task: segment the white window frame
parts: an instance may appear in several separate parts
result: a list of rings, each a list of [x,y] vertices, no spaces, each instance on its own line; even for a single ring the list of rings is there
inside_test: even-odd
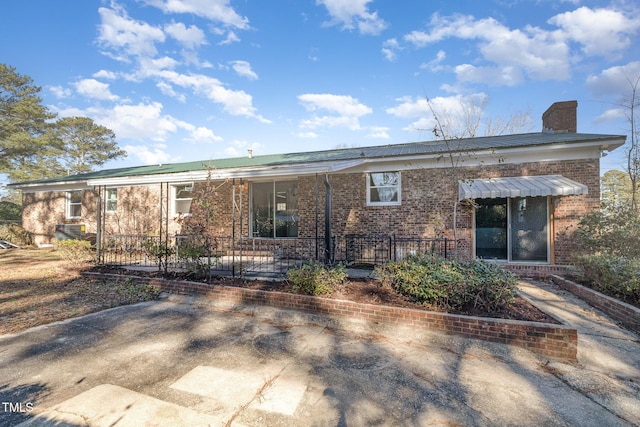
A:
[[[118,200],[117,193],[117,188],[108,188],[105,192],[105,212],[108,213],[116,213],[117,211],[117,204]],[[114,202],[115,204],[114,208],[110,209],[109,204],[110,206],[110,202]],[[115,195],[114,199],[109,197],[110,193],[115,194]]]
[[[366,202],[367,206],[397,206],[401,205],[402,200],[401,183],[401,171],[381,171],[379,172],[370,172],[366,174]],[[391,188],[396,186],[397,197],[397,201],[384,202],[382,201],[371,201],[371,190],[378,188],[384,188],[386,187]],[[371,186],[371,174],[385,174],[393,173],[397,174],[397,182],[395,186]]]
[[[185,216],[189,216],[193,215],[189,212],[181,212],[175,208],[178,201],[183,201],[190,200],[190,211],[191,209],[191,204],[193,201],[193,192],[194,186],[193,182],[187,182],[185,183],[180,183],[172,184],[171,189],[171,196],[172,202],[171,200],[172,215],[175,216],[180,215]],[[183,187],[186,186],[191,186],[191,193],[192,197],[188,198],[177,198],[178,187]]]
[[[82,217],[82,200],[83,194],[82,190],[74,190],[66,192],[66,219],[76,219]],[[80,193],[80,202],[72,202],[72,197],[73,193]],[[80,215],[72,215],[72,207],[77,207],[75,206],[79,206],[80,210]]]

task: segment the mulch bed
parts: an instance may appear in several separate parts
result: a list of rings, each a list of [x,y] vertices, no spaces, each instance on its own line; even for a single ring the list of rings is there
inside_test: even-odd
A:
[[[382,285],[379,280],[370,278],[351,278],[343,287],[334,291],[330,298],[347,300],[365,304],[380,305],[441,312],[446,312],[441,307],[430,305],[425,305],[410,301],[407,297],[396,292],[390,287]],[[498,311],[490,312],[474,309],[463,311],[450,311],[448,313],[484,317],[560,324],[557,320],[541,311],[522,297],[516,296],[514,303]],[[238,278],[213,278],[211,284],[269,291],[293,293],[293,285],[285,280],[249,280]],[[122,268],[114,268],[98,267],[92,270],[97,271],[120,274],[150,277],[163,277],[157,272],[133,271]],[[179,280],[194,280],[188,276],[174,273],[170,273],[168,279]]]

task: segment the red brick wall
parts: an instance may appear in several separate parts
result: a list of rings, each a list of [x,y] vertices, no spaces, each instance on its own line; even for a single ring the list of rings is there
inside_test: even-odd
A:
[[[457,195],[457,183],[447,177],[448,169],[416,169],[401,171],[402,203],[398,206],[366,206],[366,177],[365,173],[337,174],[328,176],[332,189],[332,234],[340,236],[346,234],[393,234],[403,237],[442,237],[453,238],[452,215],[453,203]],[[561,197],[554,198],[551,204],[554,220],[552,229],[554,245],[554,264],[569,263],[573,250],[568,239],[576,227],[580,217],[587,212],[599,208],[599,159],[518,164],[502,164],[464,169],[463,176],[471,178],[502,177],[529,175],[560,174],[588,186],[589,195]],[[208,194],[210,211],[209,231],[218,236],[230,236],[235,222],[235,236],[249,236],[249,183],[245,180],[236,180],[196,183],[194,187],[193,217],[180,222],[169,216],[169,229],[171,233],[189,232],[188,224],[205,224],[203,204],[198,202],[203,194]],[[118,213],[106,215],[106,231],[116,233],[157,233],[159,226],[159,184],[148,186],[124,187],[118,188]],[[71,223],[64,217],[65,209],[64,192],[38,193],[26,193],[24,199],[24,226],[41,239],[52,239],[55,223]],[[317,176],[317,195],[315,175],[298,178],[299,237],[315,237],[317,231],[319,236],[324,236],[325,198],[324,176]],[[471,256],[473,232],[472,227],[472,208],[467,202],[458,204],[458,238],[462,247]],[[74,222],[87,224],[88,232],[95,232],[95,199],[90,191],[85,191],[83,202],[83,219]],[[236,199],[235,211],[232,202],[234,188]]]
[[[574,133],[577,132],[577,101],[565,101],[563,102],[557,102],[551,105],[542,115],[543,125],[543,130],[549,130],[562,131]]]
[[[158,234],[160,226],[160,184],[147,186],[135,186],[121,187],[117,188],[117,208],[115,212],[106,212],[104,216],[105,229],[105,233],[110,234]]]
[[[640,334],[640,309],[624,302],[615,299],[594,290],[578,284],[559,276],[554,275],[552,278],[553,283],[570,292],[589,303],[591,305],[599,309],[609,316],[621,323],[626,327]]]
[[[55,226],[58,224],[86,224],[88,233],[96,233],[95,206],[95,196],[93,192],[89,190],[83,190],[82,197],[82,217],[70,219],[66,218],[66,191],[42,192],[29,192],[23,193],[23,227],[31,233],[36,244],[44,244],[53,243],[55,239]]]
[[[399,236],[440,237],[453,238],[452,216],[453,204],[458,188],[451,178],[447,178],[447,169],[416,169],[401,172],[402,204],[398,206],[366,206],[366,177],[364,173],[330,175],[329,180],[332,187],[332,231],[334,235],[355,234],[395,234]],[[506,164],[469,168],[463,171],[465,177],[477,178],[559,174],[588,186],[588,195],[556,197],[551,200],[551,210],[553,214],[552,235],[554,243],[554,263],[561,264],[570,262],[573,251],[568,238],[575,229],[581,216],[591,210],[599,209],[599,159],[516,164]],[[314,237],[316,224],[315,178],[301,178],[299,185],[300,195],[300,237]],[[471,255],[473,233],[472,224],[473,209],[467,202],[458,204],[458,222],[457,238]],[[319,177],[318,227],[320,236],[324,235],[324,204],[325,196],[323,178]]]

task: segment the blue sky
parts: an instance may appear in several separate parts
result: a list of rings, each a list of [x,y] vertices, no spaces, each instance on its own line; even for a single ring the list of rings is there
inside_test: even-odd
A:
[[[85,115],[115,131],[119,145],[128,152],[128,158],[106,164],[113,167],[243,156],[252,148],[254,155],[398,143],[432,139],[433,118],[425,101],[428,97],[440,115],[456,120],[461,110],[483,106],[484,118],[496,120],[521,112],[531,114],[533,132],[541,129],[541,115],[554,101],[578,100],[578,132],[626,134],[628,125],[615,102],[631,91],[625,76],[640,76],[640,6],[634,1],[550,1],[300,0],[127,0],[109,1],[69,0],[23,0],[3,2],[0,18],[0,61],[15,67],[19,73],[31,76],[42,89],[43,103],[61,116]],[[622,148],[603,159],[603,169],[622,168]]]

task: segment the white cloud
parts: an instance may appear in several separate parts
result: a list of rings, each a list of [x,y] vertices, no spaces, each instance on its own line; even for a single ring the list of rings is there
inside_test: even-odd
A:
[[[314,129],[321,127],[345,127],[352,130],[356,130],[360,129],[359,118],[372,113],[372,109],[350,96],[327,94],[305,94],[297,96],[307,111],[313,112],[322,111],[326,111],[332,115],[321,116],[315,115],[310,119],[301,121],[301,128]]]
[[[437,53],[435,58],[427,63],[420,64],[420,69],[427,69],[433,72],[437,72],[442,70],[445,68],[441,64],[446,58],[446,52],[440,49]]]
[[[560,14],[549,19],[548,23],[557,25],[568,39],[581,43],[583,52],[588,55],[612,56],[619,51],[628,48],[632,42],[631,36],[636,34],[640,28],[640,19],[637,15],[632,18],[619,11],[608,9],[592,9],[583,6],[573,11]]]
[[[62,87],[62,86],[57,85],[59,86],[48,86],[47,89],[57,98],[65,98],[70,97],[72,93],[71,89]]]
[[[481,56],[466,64],[458,64],[454,69],[460,81],[512,86],[523,83],[527,78],[537,80],[565,80],[571,77],[571,63],[581,59],[571,49],[573,43],[578,43],[584,55],[593,56],[617,57],[622,50],[631,46],[633,36],[640,31],[640,17],[611,9],[581,7],[575,10],[554,16],[546,22],[558,28],[550,30],[528,25],[521,28],[509,28],[493,18],[477,19],[473,16],[457,14],[450,16],[433,14],[426,30],[416,30],[405,34],[402,40],[416,48],[421,48],[449,39],[471,40],[476,42]],[[390,61],[402,47],[394,43],[383,47],[383,52]],[[430,69],[431,62],[426,67]]]
[[[156,83],[156,85],[161,92],[166,95],[176,99],[177,100],[182,103],[186,102],[186,96],[183,94],[176,92],[173,87],[169,84],[163,81],[159,81],[161,82]]]
[[[97,79],[104,79],[113,80],[117,78],[117,74],[111,71],[105,70],[100,70],[91,76]]]
[[[343,28],[351,30],[357,27],[358,31],[362,34],[369,35],[376,35],[381,33],[388,25],[383,19],[378,16],[377,12],[370,12],[367,6],[372,0],[316,0],[316,4],[324,5],[332,18],[328,25],[342,24]]]
[[[164,42],[165,38],[164,32],[160,29],[142,21],[138,21],[130,18],[122,8],[115,10],[102,7],[98,9],[101,19],[98,40],[100,46],[111,51],[106,53],[116,59],[122,61],[127,61],[130,56],[154,56],[158,53],[155,44],[158,42]]]
[[[462,64],[455,67],[454,71],[459,81],[464,82],[484,82],[490,85],[496,84],[508,86],[514,86],[520,84],[525,80],[521,69],[513,66],[495,67],[478,67],[468,64]]]
[[[118,100],[120,98],[111,92],[108,84],[100,82],[94,79],[84,79],[75,83],[76,91],[80,94],[89,98],[101,100],[114,101]]]
[[[451,17],[444,17],[434,14],[431,19],[429,31],[412,31],[404,36],[404,40],[418,48],[450,38],[457,38],[467,40],[477,40],[482,57],[491,65],[477,65],[463,64],[458,70],[459,76],[467,81],[494,84],[512,85],[523,81],[519,76],[526,75],[534,79],[566,79],[570,76],[569,49],[562,36],[559,32],[544,31],[536,27],[527,26],[523,29],[511,30],[492,18],[476,20],[473,16],[463,15],[455,15]]]
[[[162,104],[156,102],[148,104],[140,103],[136,105],[118,105],[110,109],[94,110],[90,109],[87,111],[89,116],[94,116],[96,122],[113,130],[119,139],[150,140],[161,142],[166,141],[169,135],[177,132],[179,128],[189,128],[189,125],[171,116],[162,113]]]
[[[178,63],[175,59],[166,56],[154,59],[150,58],[140,58],[137,70],[126,78],[133,80],[143,80],[143,79],[156,76],[164,70],[172,70],[177,67]]]
[[[304,132],[295,132],[293,135],[300,138],[309,139],[313,139],[318,137],[319,135],[316,133],[311,131],[308,131]]]
[[[239,75],[247,78],[250,80],[257,80],[258,76],[252,69],[250,63],[246,61],[241,61],[231,61],[231,65],[235,72]]]
[[[223,138],[215,134],[212,130],[205,127],[193,127],[193,129],[190,129],[190,137],[186,140],[198,143],[211,143],[224,140]]]
[[[153,76],[161,79],[168,83],[190,89],[197,93],[202,94],[212,101],[221,104],[224,110],[230,114],[251,117],[255,118],[264,123],[270,123],[270,120],[266,119],[257,113],[255,108],[252,104],[252,96],[243,91],[236,91],[228,89],[217,79],[207,76],[199,74],[182,74],[169,70],[161,70],[153,73]]]
[[[240,39],[235,32],[231,31],[229,31],[227,35],[226,39],[218,43],[220,45],[229,45],[233,43],[240,42]]]
[[[621,119],[626,121],[626,110],[622,108],[613,108],[607,110],[603,113],[594,119],[594,123],[598,124],[611,121],[616,121]]]
[[[390,128],[386,127],[377,126],[373,126],[369,128],[370,132],[367,136],[368,138],[385,139],[390,139],[390,134],[389,136],[388,132]]]
[[[381,50],[386,59],[391,62],[395,61],[397,58],[397,51],[402,50],[402,49],[396,38],[392,38],[385,41]]]
[[[249,20],[245,17],[240,16],[233,8],[229,6],[230,0],[145,0],[146,3],[160,9],[165,13],[188,13],[196,15],[227,26],[235,27],[241,29],[245,29],[249,27]]]
[[[329,94],[304,94],[297,97],[303,104],[308,111],[315,111],[321,109],[347,116],[360,117],[372,113],[372,109],[369,107],[361,103],[356,99],[350,96]]]
[[[386,113],[400,118],[414,121],[402,130],[408,131],[423,131],[430,132],[437,124],[433,112],[437,113],[440,123],[450,135],[465,136],[465,128],[468,124],[469,117],[481,115],[483,107],[489,97],[484,93],[476,93],[468,96],[457,95],[448,97],[436,97],[428,100],[424,98],[403,97],[396,100],[398,103],[396,107],[388,108]]]
[[[194,49],[206,43],[204,32],[194,25],[187,28],[184,23],[174,23],[176,22],[164,26],[164,28],[166,33],[179,42],[188,49]]]
[[[629,95],[631,90],[631,84],[635,82],[640,75],[640,61],[636,61],[620,66],[615,66],[604,70],[598,75],[592,75],[587,78],[586,83],[587,88],[596,95],[603,96],[608,96],[619,97]]]
[[[144,145],[126,145],[122,148],[127,152],[129,156],[133,155],[139,159],[145,165],[167,163],[173,161],[178,161],[180,158],[173,158],[165,151],[167,146],[163,144],[157,144],[151,147]]]

